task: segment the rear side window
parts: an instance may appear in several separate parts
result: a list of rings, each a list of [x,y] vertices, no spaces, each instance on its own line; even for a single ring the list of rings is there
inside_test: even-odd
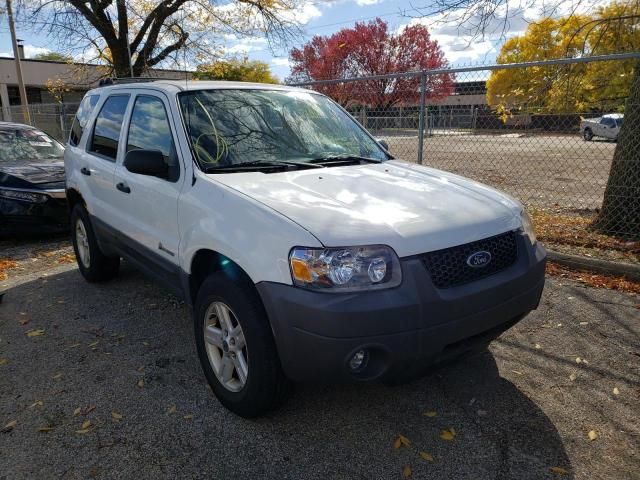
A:
[[[179,165],[176,160],[173,139],[168,118],[163,102],[157,97],[141,95],[136,97],[131,116],[127,142],[127,152],[135,149],[156,150],[161,151],[167,164],[170,168],[169,181],[176,181],[179,177]]]
[[[96,119],[95,125],[89,151],[96,153],[109,159],[115,161],[117,155],[119,139],[125,113],[130,95],[114,95],[108,97]]]
[[[99,100],[99,95],[92,95],[90,96],[85,96],[80,105],[76,113],[71,129],[69,140],[69,144],[76,147],[79,143],[84,129],[92,112]]]

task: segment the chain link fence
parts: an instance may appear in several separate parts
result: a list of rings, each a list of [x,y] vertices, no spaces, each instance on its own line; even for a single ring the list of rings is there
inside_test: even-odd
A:
[[[333,79],[296,84],[324,93],[338,102],[375,136],[386,141],[392,154],[397,158],[457,173],[506,191],[520,200],[530,209],[584,220],[585,230],[600,214],[621,127],[624,123],[624,110],[640,52],[597,57],[416,72],[351,79]],[[629,218],[629,213],[620,211],[619,220],[609,223],[604,233],[628,238],[637,236],[639,219]],[[636,151],[634,168],[629,167],[625,201],[637,203],[640,192],[640,152]]]
[[[28,105],[29,115],[31,120],[30,124],[39,129],[45,132],[62,143],[66,143],[76,111],[79,107],[79,103],[65,103],[43,104],[33,103]],[[1,108],[2,120],[20,123],[26,123],[24,115],[24,110],[21,105]]]

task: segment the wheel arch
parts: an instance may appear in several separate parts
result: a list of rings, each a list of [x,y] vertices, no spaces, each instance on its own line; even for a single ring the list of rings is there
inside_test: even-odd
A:
[[[212,249],[199,249],[193,256],[190,262],[190,267],[186,284],[188,299],[191,305],[194,305],[200,287],[207,277],[214,273],[223,272],[231,281],[240,282],[255,288],[255,285],[248,273],[237,263],[223,254]]]
[[[71,211],[75,205],[79,203],[86,207],[86,203],[83,197],[79,191],[73,188],[67,188],[66,191],[66,195],[69,211]]]

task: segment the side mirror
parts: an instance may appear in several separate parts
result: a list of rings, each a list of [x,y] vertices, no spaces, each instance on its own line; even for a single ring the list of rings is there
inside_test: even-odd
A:
[[[123,165],[130,172],[143,175],[155,176],[160,178],[167,179],[169,175],[169,167],[165,161],[164,157],[161,151],[157,150],[151,150],[138,149],[127,152]]]
[[[381,138],[376,138],[376,140],[380,146],[381,146],[387,151],[389,151],[389,146],[386,140],[385,140]]]

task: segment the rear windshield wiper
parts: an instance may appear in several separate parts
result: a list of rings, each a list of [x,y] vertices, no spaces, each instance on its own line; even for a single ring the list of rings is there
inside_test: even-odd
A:
[[[327,165],[328,164],[337,164],[352,163],[356,162],[361,163],[380,163],[383,161],[378,159],[367,157],[348,154],[338,154],[336,155],[330,155],[322,157],[315,158],[309,161],[310,163]]]
[[[255,160],[257,161],[244,162],[235,164],[216,166],[204,167],[205,173],[213,173],[218,171],[222,172],[255,170],[256,168],[260,169],[296,167],[301,168],[324,168],[320,165],[316,165],[309,162],[301,162],[278,160],[266,161],[268,160]]]

